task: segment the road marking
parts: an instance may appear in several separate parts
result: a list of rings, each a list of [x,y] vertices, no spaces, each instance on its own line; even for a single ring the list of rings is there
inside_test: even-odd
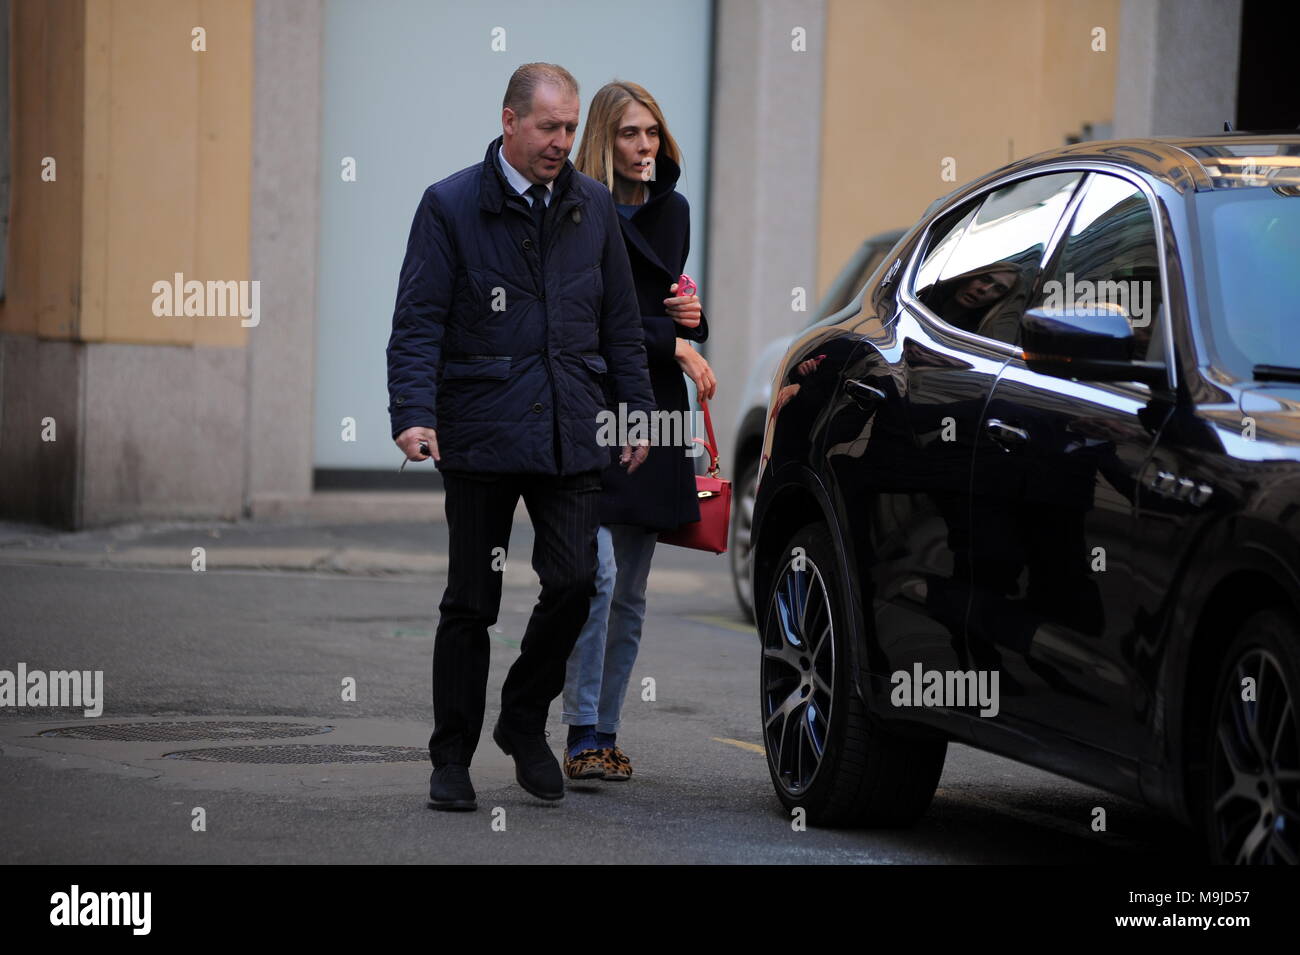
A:
[[[511,638],[503,636],[503,635],[494,631],[491,634],[492,639],[506,646],[516,650],[520,648],[520,642]]]
[[[686,615],[685,619],[704,624],[747,634],[757,634],[756,628],[751,625],[743,624],[735,620],[722,615]]]
[[[765,749],[761,745],[729,738],[712,737],[711,740],[735,746],[748,751],[756,753],[761,755],[765,755]]]

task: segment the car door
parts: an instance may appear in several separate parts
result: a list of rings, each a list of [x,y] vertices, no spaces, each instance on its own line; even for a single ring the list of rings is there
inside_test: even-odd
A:
[[[1048,730],[1122,754],[1135,755],[1132,713],[1151,704],[1146,683],[1134,672],[1124,648],[1134,639],[1133,545],[1139,477],[1171,405],[1145,384],[1067,380],[1033,372],[1018,353],[999,374],[977,435],[972,489],[973,587],[966,639],[977,666],[1000,671],[1000,722],[1018,729]],[[1136,360],[1151,357],[1151,341],[1163,342],[1163,293],[1153,207],[1136,181],[1099,172],[1090,176],[1028,305],[1092,306],[1125,310],[1137,340]],[[1009,323],[999,330],[1013,341],[1018,330]]]
[[[868,312],[833,406],[825,449],[825,462],[858,571],[858,592],[874,626],[872,670],[882,675],[921,668],[945,671],[964,668],[964,623],[971,594],[970,474],[976,433],[996,376],[1014,353],[1013,346],[975,334],[980,319],[994,310],[1021,308],[1049,239],[1083,174],[1073,172],[1019,179],[971,199],[936,220],[900,278],[896,320]],[[970,273],[991,264],[1025,273],[1012,283],[979,283],[979,301],[966,294]],[[940,713],[910,712],[910,719],[939,719]]]

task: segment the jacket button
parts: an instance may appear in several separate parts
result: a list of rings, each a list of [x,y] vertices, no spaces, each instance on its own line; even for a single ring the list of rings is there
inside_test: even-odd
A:
[[[399,405],[403,404],[405,401],[405,396],[397,396],[395,403]]]
[[[529,251],[532,250],[533,246],[532,240],[527,238],[523,241],[522,246],[525,251]]]
[[[540,413],[543,411],[543,407],[541,403],[534,403],[531,410],[535,413]]]

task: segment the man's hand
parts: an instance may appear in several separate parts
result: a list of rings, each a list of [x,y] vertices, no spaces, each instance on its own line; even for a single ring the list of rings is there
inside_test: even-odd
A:
[[[440,462],[440,455],[435,430],[423,427],[412,427],[404,430],[394,439],[396,444],[403,452],[408,460],[415,461],[424,460],[432,456],[436,464]],[[427,443],[430,453],[426,455],[421,453],[420,448],[421,441]]]
[[[625,467],[629,475],[633,473],[645,460],[648,455],[648,442],[643,440],[633,445],[625,445],[622,449],[619,460],[620,466]]]
[[[675,296],[667,298],[663,301],[669,316],[676,322],[686,328],[695,328],[699,326],[702,315],[702,309],[698,295],[693,294],[688,296]],[[679,284],[674,282],[670,287],[670,292],[676,292]]]

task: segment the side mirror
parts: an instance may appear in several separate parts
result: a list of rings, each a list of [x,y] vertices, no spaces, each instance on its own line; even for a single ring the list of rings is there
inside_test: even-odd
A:
[[[1135,342],[1129,317],[1123,308],[1117,305],[1093,305],[1072,307],[1041,307],[1027,310],[1021,321],[1020,343],[1026,365],[1030,370],[1053,377],[1091,381],[1139,381],[1156,388],[1167,381],[1166,369],[1163,363],[1134,360]]]

